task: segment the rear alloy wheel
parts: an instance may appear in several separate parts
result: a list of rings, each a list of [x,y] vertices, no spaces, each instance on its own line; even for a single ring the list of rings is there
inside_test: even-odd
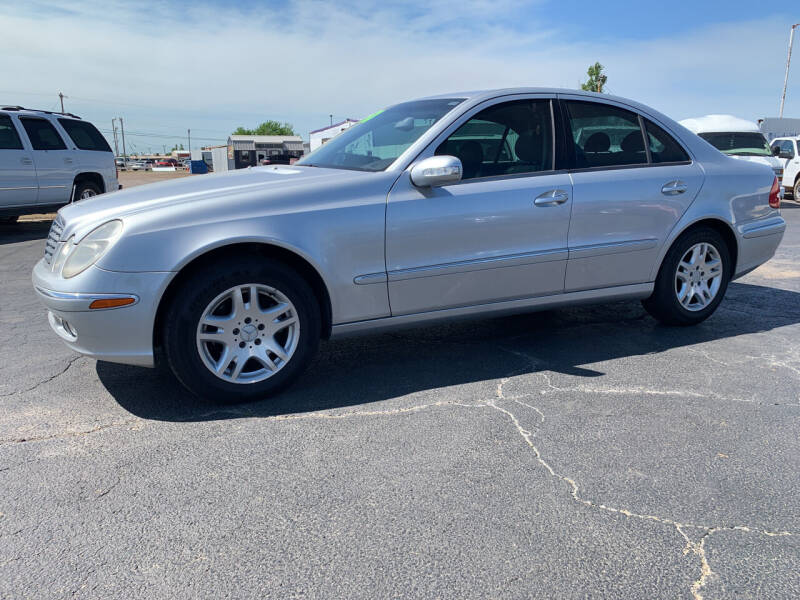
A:
[[[165,315],[163,335],[164,349],[170,368],[185,387],[198,396],[230,403],[265,398],[285,387],[304,370],[315,354],[321,331],[320,309],[312,290],[303,278],[284,264],[267,259],[246,258],[236,261],[221,261],[207,266],[185,280],[173,298]]]
[[[74,199],[75,201],[87,199],[101,194],[102,192],[96,184],[88,181],[84,181],[77,184],[75,191]]]
[[[690,325],[698,323],[709,317],[721,302],[732,274],[732,266],[729,251],[723,237],[715,230],[708,227],[690,231],[678,238],[666,255],[655,283],[653,294],[643,302],[645,309],[655,318],[667,325]]]

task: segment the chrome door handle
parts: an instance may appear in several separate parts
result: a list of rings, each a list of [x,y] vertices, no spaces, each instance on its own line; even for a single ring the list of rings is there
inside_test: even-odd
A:
[[[21,163],[25,165],[29,165],[33,164],[33,163],[32,159],[28,158],[21,158]]]
[[[661,192],[666,195],[676,195],[681,194],[687,191],[688,187],[684,182],[677,180],[666,183],[661,187]]]
[[[71,158],[64,158],[65,165],[66,164],[71,164],[73,163],[73,159]]]
[[[569,197],[568,193],[562,190],[551,190],[540,195],[533,201],[536,206],[554,206],[562,204],[568,201]]]

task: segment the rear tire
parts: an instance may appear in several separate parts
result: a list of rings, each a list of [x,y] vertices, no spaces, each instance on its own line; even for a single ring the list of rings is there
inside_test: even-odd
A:
[[[163,345],[168,364],[179,381],[194,395],[226,403],[244,402],[269,397],[287,386],[303,372],[315,355],[321,334],[321,312],[312,289],[302,277],[282,263],[270,259],[229,257],[206,266],[186,279],[172,298],[164,318]]]
[[[102,190],[95,183],[88,181],[82,181],[76,185],[74,197],[74,201],[90,198],[101,194]]]
[[[695,325],[711,316],[722,300],[732,275],[732,262],[729,248],[720,233],[710,227],[701,227],[682,234],[673,244],[667,253],[659,270],[652,295],[642,302],[647,312],[663,324],[680,326]]]

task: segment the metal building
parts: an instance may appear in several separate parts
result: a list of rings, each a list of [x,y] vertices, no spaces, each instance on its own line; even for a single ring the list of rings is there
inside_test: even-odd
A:
[[[237,169],[264,164],[289,164],[303,155],[303,142],[301,137],[297,136],[231,135],[228,139],[228,154],[233,163],[233,168]]]

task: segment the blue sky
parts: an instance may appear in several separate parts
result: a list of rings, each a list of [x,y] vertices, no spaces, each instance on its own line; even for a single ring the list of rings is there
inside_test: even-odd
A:
[[[206,0],[202,2],[122,2],[30,0],[26,2],[0,0],[0,55],[4,57],[0,102],[52,109],[58,106],[58,90],[67,94],[66,108],[109,130],[112,117],[124,116],[130,149],[148,151],[186,141],[186,129],[192,128],[193,146],[222,142],[237,125],[252,126],[268,118],[291,122],[303,137],[330,120],[364,116],[387,104],[419,96],[458,90],[522,85],[578,87],[589,64],[597,60],[607,66],[609,91],[647,103],[677,119],[711,113],[730,113],[749,119],[777,115],[790,24],[800,21],[800,10],[793,16],[784,3],[753,4],[752,0],[646,2],[582,0],[453,0],[395,3],[378,1],[297,2],[289,0],[243,3],[231,0]],[[800,38],[799,34],[786,103],[786,116],[800,117]]]

